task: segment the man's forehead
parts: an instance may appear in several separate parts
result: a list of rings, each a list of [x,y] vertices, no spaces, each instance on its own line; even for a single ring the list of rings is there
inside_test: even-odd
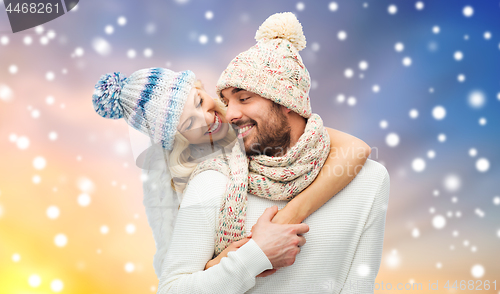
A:
[[[235,94],[242,91],[247,91],[245,90],[240,88],[230,87],[231,88],[227,88],[221,91],[220,96],[221,94],[221,98],[226,99],[228,98],[226,96],[232,94],[230,95]],[[226,95],[225,97],[223,93],[224,91]]]

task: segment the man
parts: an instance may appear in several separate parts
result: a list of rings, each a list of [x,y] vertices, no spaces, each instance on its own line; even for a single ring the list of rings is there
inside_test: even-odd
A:
[[[238,175],[245,180],[247,174],[236,169],[229,177],[214,170],[201,171],[190,182],[181,205],[171,246],[165,260],[158,293],[362,293],[373,292],[372,286],[380,264],[389,191],[389,177],[385,167],[368,159],[359,175],[344,189],[306,219],[305,224],[291,225],[273,224],[271,220],[278,210],[286,205],[288,201],[276,201],[248,194],[243,211],[238,205],[238,188],[243,187],[238,181]],[[300,24],[292,14],[273,16],[264,23],[257,33],[258,44],[235,57],[221,76],[217,86],[218,93],[227,106],[226,119],[237,126],[238,133],[244,142],[244,148],[248,155],[289,156],[299,147],[314,141],[324,131],[318,115],[312,115],[308,95],[310,84],[309,75],[298,53],[305,45]],[[252,228],[252,239],[205,271],[201,270],[213,253],[214,240],[224,248],[234,235],[244,231],[241,227],[234,228],[234,224],[242,225],[240,215],[245,215],[244,227]],[[313,154],[312,164],[322,160],[316,150],[305,150]],[[256,278],[256,276],[269,269],[279,269],[266,277]],[[306,154],[298,154],[300,160],[305,160]],[[214,233],[214,227],[221,229]],[[300,173],[300,168],[292,171]]]

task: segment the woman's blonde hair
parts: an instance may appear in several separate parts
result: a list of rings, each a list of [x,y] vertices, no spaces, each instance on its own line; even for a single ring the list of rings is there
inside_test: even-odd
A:
[[[174,190],[182,193],[186,187],[188,179],[198,164],[191,155],[191,150],[189,141],[178,131],[175,135],[173,148],[168,157],[168,164],[171,173],[172,179],[171,183]],[[222,146],[225,146],[232,142],[236,137],[231,127],[227,135],[216,143]],[[226,112],[226,106],[218,99],[214,99],[216,107],[215,110],[225,116]],[[204,87],[200,80],[197,80],[194,85],[197,89],[205,91]]]

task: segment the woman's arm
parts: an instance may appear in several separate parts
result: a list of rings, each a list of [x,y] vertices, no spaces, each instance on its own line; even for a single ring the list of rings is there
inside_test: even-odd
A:
[[[363,141],[349,134],[333,129],[327,128],[331,140],[330,152],[321,171],[313,182],[303,191],[293,199],[282,209],[274,216],[272,223],[291,224],[299,224],[306,218],[315,211],[346,186],[357,174],[366,161],[371,152],[371,148]],[[238,249],[236,248],[228,247],[215,258],[206,263],[205,270],[216,264],[231,251]],[[273,273],[268,270],[258,276],[263,277]]]
[[[244,293],[254,286],[256,276],[265,270],[272,268],[272,264],[265,254],[253,240],[249,240],[236,251],[229,252],[227,258],[224,258],[216,265],[204,271],[206,263],[212,258],[214,250],[215,226],[221,200],[225,191],[227,180],[226,176],[214,171],[206,171],[193,178],[187,188],[176,220],[171,243],[164,260],[158,290],[158,294],[175,293],[180,294],[205,293],[209,294],[218,293],[223,294]]]
[[[329,155],[322,169],[314,181],[307,188],[294,198],[282,209],[275,216],[272,221],[273,223],[290,224],[298,224],[300,223],[350,183],[361,169],[371,152],[371,148],[363,141],[353,136],[343,132],[329,128],[327,128],[330,138],[331,143]]]

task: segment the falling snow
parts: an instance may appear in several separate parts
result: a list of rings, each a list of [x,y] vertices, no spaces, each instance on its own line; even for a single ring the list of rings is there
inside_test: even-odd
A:
[[[86,194],[87,193],[83,193],[78,196],[77,201],[80,206],[84,207],[88,206],[91,202],[91,198],[90,195]]]
[[[64,287],[64,285],[62,281],[58,279],[56,279],[51,282],[50,286],[52,290],[52,291],[57,293],[62,291]]]
[[[113,34],[114,30],[114,27],[111,25],[107,25],[104,30],[106,34],[110,35]]]
[[[130,273],[134,271],[135,269],[135,265],[133,263],[129,262],[126,263],[124,268],[127,273]]]
[[[446,225],[446,218],[441,215],[436,215],[432,220],[432,224],[434,228],[439,229],[441,229],[445,227]]]
[[[445,118],[446,114],[446,111],[444,107],[442,106],[437,106],[433,108],[432,113],[433,117],[437,120],[441,120]]]
[[[396,5],[393,5],[393,4],[389,6],[388,9],[389,14],[393,14],[392,15],[396,14],[398,10]]]
[[[385,120],[381,120],[383,121],[380,121],[379,125],[381,129],[386,129],[388,126],[388,122]],[[396,139],[391,137],[390,140],[392,142]],[[399,137],[397,137],[397,141],[399,142]]]
[[[337,35],[338,39],[342,41],[346,40],[347,36],[347,33],[344,31],[339,31]]]
[[[65,247],[68,241],[66,235],[62,234],[57,234],[54,239],[54,242],[57,247]]]
[[[399,134],[393,133],[389,133],[386,137],[386,144],[390,147],[395,147],[399,145],[400,139],[398,135]],[[381,126],[382,128],[382,125]]]
[[[456,51],[454,54],[454,59],[458,61],[461,61],[463,58],[463,53],[460,51]]]
[[[388,267],[393,268],[398,268],[401,262],[401,259],[397,251],[395,249],[391,251],[391,252],[386,258],[386,263]]]
[[[5,102],[10,102],[13,98],[13,92],[11,88],[5,84],[0,84],[0,100],[1,100]]]
[[[124,16],[120,16],[117,20],[117,24],[121,26],[122,26],[126,25],[127,21],[127,20]]]
[[[35,274],[32,275],[28,277],[28,283],[31,287],[36,288],[40,285],[42,281],[39,275]]]
[[[396,43],[394,47],[395,51],[400,52],[402,52],[404,49],[404,44],[400,42],[399,42],[397,43]]]
[[[473,108],[478,109],[482,108],[485,104],[486,103],[486,99],[485,94],[481,91],[472,91],[468,96],[468,104]]]
[[[414,109],[411,109],[409,113],[410,118],[414,119],[418,118],[419,112],[418,114],[418,110]]]
[[[430,159],[431,159],[435,158],[436,154],[437,153],[433,150],[429,150],[427,153],[427,157]]]
[[[92,40],[92,46],[95,51],[100,55],[102,56],[106,56],[110,54],[112,50],[111,45],[111,44],[107,42],[104,38],[100,37],[97,37]]]
[[[472,7],[470,6],[465,6],[462,11],[464,16],[467,17],[471,17],[474,13],[474,11]]]
[[[351,68],[347,68],[346,70],[345,68],[344,75],[347,78],[352,78],[354,74],[354,72]]]
[[[476,162],[476,168],[478,171],[483,173],[488,171],[490,167],[490,163],[488,159],[484,158],[479,158]]]
[[[60,213],[60,211],[58,207],[53,205],[51,206],[49,206],[46,211],[46,214],[49,219],[57,219],[59,217]]]
[[[338,9],[338,4],[335,2],[330,2],[328,8],[329,6],[329,10],[332,11],[337,11]]]
[[[125,229],[128,234],[132,234],[135,233],[136,229],[135,225],[133,224],[127,224]]]
[[[421,158],[417,158],[412,161],[412,169],[416,172],[421,172],[425,170],[426,166],[426,162]]]
[[[475,264],[471,269],[471,275],[475,278],[481,278],[485,274],[485,270],[483,266],[478,264]]]
[[[448,192],[454,192],[458,191],[461,187],[461,180],[459,176],[452,174],[447,176],[446,176],[443,182],[444,187],[445,187]]]
[[[412,62],[412,59],[410,57],[406,57],[404,58],[403,58],[402,62],[404,66],[408,67],[411,66]]]

